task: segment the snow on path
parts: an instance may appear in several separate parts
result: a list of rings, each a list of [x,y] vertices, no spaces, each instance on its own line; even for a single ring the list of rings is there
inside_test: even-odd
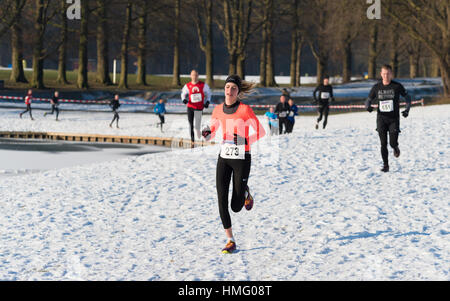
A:
[[[449,220],[450,166],[450,105],[411,109],[410,117],[401,121],[400,158],[394,160],[390,149],[391,173],[382,174],[378,137],[375,130],[375,114],[357,113],[331,116],[327,131],[313,129],[314,117],[299,117],[293,135],[262,139],[253,147],[250,184],[256,201],[252,211],[232,214],[233,227],[238,245],[238,253],[224,256],[220,251],[225,242],[216,202],[215,182],[216,146],[201,149],[181,150],[122,159],[116,161],[61,169],[3,179],[0,184],[0,280],[318,280],[450,280],[450,224]]]

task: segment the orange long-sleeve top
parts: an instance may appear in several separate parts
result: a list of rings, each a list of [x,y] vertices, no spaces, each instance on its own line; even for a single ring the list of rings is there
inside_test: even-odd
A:
[[[236,111],[231,114],[224,113],[224,104],[222,103],[214,108],[211,120],[211,139],[213,139],[217,130],[222,126],[223,138],[224,141],[233,141],[235,134],[245,138],[248,142],[245,146],[245,151],[250,153],[250,146],[255,142],[262,138],[266,133],[250,106],[240,103]],[[251,126],[255,132],[251,135],[249,135]]]

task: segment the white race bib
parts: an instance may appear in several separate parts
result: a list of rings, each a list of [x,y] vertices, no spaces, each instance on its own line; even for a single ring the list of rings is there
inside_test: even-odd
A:
[[[394,111],[393,100],[384,100],[379,102],[379,108],[380,112],[392,112]]]
[[[321,99],[329,99],[330,93],[328,92],[321,92]]]
[[[290,117],[294,117],[294,112],[292,110],[289,114]]]
[[[280,112],[279,115],[280,118],[285,118],[287,116],[287,112]]]
[[[191,103],[197,103],[202,101],[202,97],[201,93],[194,93],[196,94],[191,94]]]
[[[221,144],[221,149],[220,156],[224,159],[237,159],[244,160],[245,158],[245,145],[236,145],[233,143],[227,143],[225,142]]]

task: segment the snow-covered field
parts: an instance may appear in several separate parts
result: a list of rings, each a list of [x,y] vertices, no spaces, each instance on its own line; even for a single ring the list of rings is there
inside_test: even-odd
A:
[[[179,150],[43,172],[0,179],[0,280],[316,280],[450,280],[450,190],[450,105],[428,107],[414,107],[406,120],[402,118],[400,144],[402,155],[397,160],[391,155],[391,173],[380,173],[381,162],[378,137],[375,128],[376,113],[355,113],[330,116],[328,130],[313,130],[314,117],[299,117],[293,135],[261,139],[253,148],[251,173],[249,184],[256,200],[253,210],[232,214],[233,227],[238,246],[238,253],[223,256],[220,251],[225,242],[216,202],[215,173],[217,146],[191,150]],[[116,132],[107,128],[110,115],[102,115],[85,121],[74,115],[65,114],[61,123],[46,121],[21,121],[7,112],[2,112],[1,130],[38,129],[81,132]],[[120,132],[149,133],[140,117],[128,120],[124,116]],[[186,125],[185,115],[169,117],[180,120]]]

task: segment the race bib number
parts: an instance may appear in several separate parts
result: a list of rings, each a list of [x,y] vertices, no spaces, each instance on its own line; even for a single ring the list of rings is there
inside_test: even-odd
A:
[[[330,93],[328,92],[321,92],[321,99],[329,99],[330,95]]]
[[[199,93],[195,93],[197,94],[192,94],[191,97],[191,103],[198,103],[202,101],[202,95]]]
[[[287,112],[280,112],[279,115],[280,118],[285,118],[287,116]]]
[[[245,145],[237,145],[230,143],[224,143],[221,145],[221,149],[220,156],[224,159],[237,159],[244,160],[245,158]]]
[[[379,102],[379,108],[380,112],[392,112],[394,111],[393,100],[384,100]]]
[[[290,117],[294,117],[294,112],[292,110],[289,114]]]

